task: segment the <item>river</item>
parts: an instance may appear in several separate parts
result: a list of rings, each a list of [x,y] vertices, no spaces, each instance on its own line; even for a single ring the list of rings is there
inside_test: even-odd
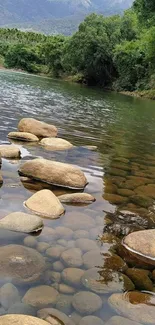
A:
[[[37,315],[37,311],[43,307],[52,307],[65,313],[76,325],[100,325],[104,324],[111,325],[154,324],[146,320],[142,312],[137,310],[141,302],[138,295],[140,291],[154,291],[155,279],[153,268],[149,269],[142,265],[138,266],[131,260],[123,255],[121,244],[121,239],[131,231],[154,228],[155,220],[154,205],[148,207],[147,200],[138,200],[136,191],[138,186],[146,184],[146,178],[150,180],[150,184],[155,184],[155,102],[149,100],[136,98],[86,87],[62,81],[20,73],[0,70],[0,144],[6,144],[10,143],[7,137],[8,133],[17,129],[18,121],[24,117],[32,117],[57,126],[59,136],[71,142],[75,147],[69,150],[61,151],[51,151],[43,148],[37,144],[15,143],[20,147],[22,155],[21,160],[2,160],[2,169],[3,184],[0,190],[0,219],[11,212],[20,211],[28,212],[22,203],[37,190],[43,188],[41,183],[22,183],[18,171],[21,161],[37,157],[41,157],[77,165],[84,171],[89,182],[84,191],[90,193],[95,197],[96,201],[89,205],[64,205],[66,210],[65,215],[71,215],[77,216],[77,224],[69,238],[63,230],[60,237],[51,238],[49,228],[53,229],[57,233],[57,227],[67,227],[63,221],[63,216],[56,220],[50,220],[44,219],[45,229],[35,237],[17,233],[6,236],[0,231],[0,245],[15,244],[26,245],[37,249],[46,259],[47,267],[39,283],[30,284],[26,286],[15,284],[21,299],[16,305],[12,300],[9,306],[0,308],[0,314],[21,312],[32,315]],[[79,267],[83,272],[83,276],[79,279],[76,275],[75,267],[71,267],[67,280],[64,275],[64,271],[69,265],[63,261],[60,254],[48,256],[46,249],[41,249],[38,244],[43,242],[47,244],[46,248],[55,247],[60,252],[76,247],[81,249],[82,261]],[[40,285],[45,285],[55,288],[59,294],[57,301],[52,304],[45,303],[27,306],[22,302],[27,290]],[[112,294],[127,292],[135,289],[137,311],[132,312],[137,316],[131,316],[127,307],[123,306],[121,311],[108,302]],[[89,224],[83,229],[78,228],[78,219],[79,215],[92,217],[93,226]],[[80,299],[81,303],[75,295],[84,291],[88,296],[86,304]],[[138,217],[131,218],[129,212],[124,216],[120,216],[119,210],[135,212]],[[53,192],[57,195],[65,191],[54,188]],[[89,150],[88,145],[97,146],[97,150]],[[92,292],[96,295],[93,302],[89,297]],[[140,273],[136,277],[133,271],[135,267]],[[98,317],[82,320],[87,315]],[[92,275],[85,272],[92,268]],[[3,285],[3,276],[1,275],[0,281]],[[122,318],[114,317],[122,314]]]

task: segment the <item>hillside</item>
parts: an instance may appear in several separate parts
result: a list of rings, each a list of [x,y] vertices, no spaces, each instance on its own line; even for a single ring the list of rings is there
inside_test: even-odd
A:
[[[120,13],[125,9],[129,8],[132,4],[133,0],[67,0],[32,0],[3,0],[3,3],[0,4],[0,26],[6,26],[22,28],[26,29],[30,29],[47,33],[63,33],[67,35],[71,34],[72,32],[76,30],[79,24],[88,13],[94,12],[101,13],[106,15]]]

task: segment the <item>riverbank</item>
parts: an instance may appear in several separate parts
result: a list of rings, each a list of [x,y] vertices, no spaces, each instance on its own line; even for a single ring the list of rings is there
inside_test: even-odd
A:
[[[125,95],[140,98],[145,98],[153,100],[155,100],[155,89],[148,89],[150,90],[136,91],[131,92],[129,91],[123,91],[117,92]],[[64,76],[66,77],[61,77],[62,80],[73,83],[82,83],[80,80],[79,75],[78,77],[74,76]],[[14,72],[18,72],[27,73],[31,75],[31,73],[21,69],[9,69],[7,68],[1,64],[0,65],[0,70],[4,70]],[[32,75],[41,76],[49,78],[52,78],[52,76],[48,74],[42,73],[43,72],[39,73],[36,73],[38,74],[32,73]],[[112,91],[114,90],[112,89],[110,90]],[[85,84],[84,84],[85,86],[87,85]],[[111,89],[107,89],[109,90]]]

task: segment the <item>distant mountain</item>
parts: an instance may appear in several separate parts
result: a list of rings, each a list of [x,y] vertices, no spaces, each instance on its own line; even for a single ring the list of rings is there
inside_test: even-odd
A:
[[[63,32],[63,24],[65,27],[65,34],[69,34],[76,29],[79,23],[83,20],[84,16],[92,12],[102,13],[106,15],[120,13],[124,10],[128,8],[132,5],[133,0],[67,0],[0,0],[0,26],[4,26],[9,25],[22,28],[29,29],[39,30],[48,33],[52,33]]]

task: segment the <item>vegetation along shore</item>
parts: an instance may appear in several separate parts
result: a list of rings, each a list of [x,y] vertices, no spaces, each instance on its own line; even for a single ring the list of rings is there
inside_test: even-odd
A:
[[[23,32],[16,29],[0,28],[0,66],[12,69],[20,69],[32,73],[44,74],[66,79],[76,82],[83,83],[89,86],[98,86],[122,92],[127,94],[155,99],[155,57],[154,53],[155,31],[155,4],[153,0],[147,2],[144,0],[135,0],[131,9],[125,11],[123,16],[116,15],[109,17],[104,17],[103,15],[91,14],[80,24],[78,31],[71,36],[57,35],[52,36],[31,32]]]

